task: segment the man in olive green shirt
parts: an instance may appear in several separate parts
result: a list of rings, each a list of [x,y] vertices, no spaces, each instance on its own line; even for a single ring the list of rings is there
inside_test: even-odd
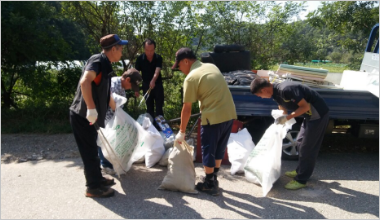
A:
[[[213,195],[218,195],[218,188],[217,173],[219,169],[226,150],[227,144],[232,128],[233,120],[237,118],[235,107],[232,97],[226,82],[220,71],[214,64],[204,63],[197,60],[195,55],[191,49],[187,48],[180,48],[176,54],[176,62],[171,69],[179,68],[186,76],[183,87],[184,88],[183,99],[183,106],[181,114],[181,121],[180,130],[176,137],[176,141],[184,141],[186,128],[191,114],[192,103],[198,101],[201,112],[201,126],[202,160],[206,176],[204,182],[199,182],[196,186],[197,190]]]

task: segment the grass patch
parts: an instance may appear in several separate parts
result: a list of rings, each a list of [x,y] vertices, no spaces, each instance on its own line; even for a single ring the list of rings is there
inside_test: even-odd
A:
[[[72,131],[69,120],[69,111],[68,107],[56,108],[52,109],[44,108],[33,108],[29,108],[19,109],[18,110],[12,109],[2,109],[1,115],[2,117],[1,123],[2,127],[1,132],[2,134],[17,133],[43,133],[50,134],[67,133],[71,133]]]

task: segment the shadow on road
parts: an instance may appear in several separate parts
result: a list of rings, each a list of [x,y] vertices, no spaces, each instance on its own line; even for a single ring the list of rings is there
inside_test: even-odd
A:
[[[127,174],[122,176],[120,180],[123,191],[118,193],[113,199],[112,204],[108,200],[100,199],[94,199],[100,204],[124,218],[144,218],[148,219],[153,218],[157,219],[162,218],[170,219],[175,218],[183,219],[184,218],[207,218],[207,216],[202,216],[201,213],[210,213],[221,218],[228,217],[218,214],[218,210],[223,209],[232,212],[231,216],[243,216],[250,219],[257,218],[295,218],[326,218],[312,208],[301,205],[285,202],[263,197],[258,198],[248,194],[244,194],[222,189],[221,187],[221,195],[215,197],[202,193],[195,195],[156,189],[160,184],[166,174],[167,169],[159,167],[151,168],[148,173],[143,167],[135,166]]]
[[[300,190],[294,191],[278,191],[279,188],[283,187],[284,182],[281,183],[277,182],[274,185],[272,191],[267,195],[273,198],[297,202],[301,201],[308,202],[318,203],[333,206],[351,213],[364,214],[364,213],[371,214],[375,216],[379,216],[379,197],[374,195],[354,190],[341,186],[341,184],[337,182],[327,182],[316,180],[312,180],[308,183],[308,187]]]

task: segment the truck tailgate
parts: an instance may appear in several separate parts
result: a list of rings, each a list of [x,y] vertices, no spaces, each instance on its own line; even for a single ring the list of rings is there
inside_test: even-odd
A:
[[[379,98],[367,91],[342,90],[324,89],[315,89],[324,99],[330,110],[330,119],[347,119],[370,120],[379,120]],[[250,92],[249,86],[229,86],[235,105],[238,116],[270,116],[272,109],[278,109],[277,103],[271,99],[263,99],[252,94]]]

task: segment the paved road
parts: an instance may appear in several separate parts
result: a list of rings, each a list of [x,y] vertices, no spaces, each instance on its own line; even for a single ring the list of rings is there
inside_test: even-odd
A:
[[[156,189],[160,184],[166,173],[167,169],[158,165],[149,169],[142,165],[134,165],[128,173],[117,180],[117,184],[113,187],[117,192],[116,197],[93,199],[84,197],[85,181],[83,174],[83,165],[80,158],[57,160],[30,161],[23,163],[1,164],[1,218],[9,219],[42,218],[46,219],[67,218],[105,219],[136,218],[142,219],[147,218],[228,218],[232,219],[255,218],[293,218],[299,218],[366,219],[379,218],[379,154],[320,153],[315,172],[307,188],[296,191],[288,191],[282,187],[291,179],[285,176],[281,176],[266,197],[262,197],[261,187],[246,181],[244,176],[232,176],[229,172],[229,166],[222,166],[220,181],[221,195],[215,198],[205,194],[193,195]],[[282,172],[294,169],[296,165],[296,161],[283,161]],[[196,163],[196,176],[203,175],[201,164]]]

